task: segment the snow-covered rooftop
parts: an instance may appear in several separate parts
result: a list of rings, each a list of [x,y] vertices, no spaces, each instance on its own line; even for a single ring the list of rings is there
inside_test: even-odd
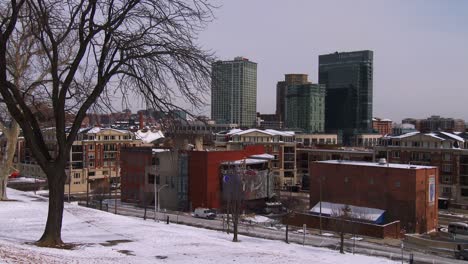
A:
[[[106,131],[112,131],[124,134],[126,134],[130,132],[126,130],[121,130],[113,128],[107,128],[109,127],[104,128],[100,127],[95,127],[91,128],[87,128],[81,129],[78,131],[83,132],[89,134],[95,134]]]
[[[457,134],[445,132],[441,131],[428,133],[421,133],[417,131],[395,136],[390,136],[386,138],[400,139],[409,137],[414,136],[419,134],[435,138],[441,141],[444,141],[448,139],[464,142],[466,140]]]
[[[431,169],[436,168],[438,167],[418,165],[408,164],[386,163],[382,165],[376,162],[353,161],[346,160],[329,160],[325,161],[316,161],[316,163],[337,164],[349,165],[358,166],[380,167],[387,168],[408,169]]]
[[[351,212],[349,213],[352,218],[365,220],[372,221],[376,221],[385,211],[380,209],[374,208],[364,207],[349,205],[348,206]],[[342,212],[346,205],[344,204],[325,202],[318,202],[315,206],[310,209],[310,212],[314,214],[320,214],[320,203],[322,204],[321,209],[322,215],[331,216],[337,216],[342,215]]]
[[[268,161],[266,160],[256,159],[252,159],[246,158],[248,159],[244,159],[233,161],[229,161],[221,163],[224,165],[239,165],[244,164],[249,165],[265,163]]]
[[[141,130],[137,130],[139,131],[135,132],[135,135],[137,139],[141,139],[144,143],[151,143],[158,139],[163,138],[164,138],[164,135],[162,131],[158,130],[159,131],[154,131],[148,130],[145,132]]]
[[[394,136],[391,138],[399,139],[408,137],[416,135],[420,133],[419,131],[414,131],[416,132],[412,132],[406,133],[398,136]]]
[[[153,148],[152,151],[153,154],[157,153],[168,152],[171,150],[169,149],[161,149]]]
[[[258,159],[265,159],[270,160],[274,159],[274,155],[269,154],[265,153],[263,154],[258,154],[249,156],[249,158]]]
[[[466,141],[461,137],[455,134],[446,132],[439,132],[442,134],[446,136],[451,138],[452,139],[462,142]]]
[[[228,132],[227,135],[242,135],[250,133],[255,132],[261,133],[273,136],[294,136],[295,134],[295,132],[291,131],[280,131],[272,129],[267,129],[263,130],[254,128],[252,129],[243,130],[241,129],[233,129]]]

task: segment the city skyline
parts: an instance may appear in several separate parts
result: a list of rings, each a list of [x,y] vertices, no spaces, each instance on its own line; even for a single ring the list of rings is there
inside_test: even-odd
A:
[[[464,89],[468,80],[468,53],[464,52],[462,47],[468,46],[468,30],[462,27],[468,20],[462,11],[468,7],[468,3],[454,2],[448,4],[437,1],[368,1],[363,0],[354,2],[338,1],[298,1],[287,5],[279,1],[237,1],[233,2],[221,1],[221,6],[215,13],[216,19],[200,36],[200,41],[204,47],[212,49],[220,59],[224,60],[238,56],[243,56],[258,63],[258,84],[257,111],[267,114],[276,112],[276,83],[284,79],[284,74],[295,73],[308,74],[311,82],[318,82],[318,55],[336,52],[344,52],[369,49],[374,51],[374,116],[391,119],[398,124],[405,117],[425,118],[431,115],[438,115],[468,120],[468,113],[463,111],[464,98],[468,98],[468,89]],[[260,20],[259,10],[263,10]]]

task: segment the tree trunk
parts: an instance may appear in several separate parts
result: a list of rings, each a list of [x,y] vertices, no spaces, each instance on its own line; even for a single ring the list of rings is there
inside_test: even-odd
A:
[[[6,191],[8,179],[8,175],[7,177],[4,177],[0,178],[0,201],[3,200],[8,200],[8,199]]]
[[[289,243],[288,238],[289,224],[286,224],[286,228],[285,241],[287,243]]]
[[[232,211],[233,231],[233,242],[238,242],[238,225],[240,213],[240,201],[237,199],[233,200]]]
[[[37,243],[38,246],[51,247],[62,247],[64,243],[61,238],[61,232],[63,215],[64,203],[64,196],[65,182],[66,176],[64,166],[55,170],[48,171],[47,176],[48,176],[49,198],[49,203],[48,214],[45,231],[40,239]]]
[[[227,209],[227,228],[226,230],[227,234],[230,234],[230,208],[229,203],[230,203],[228,200]]]
[[[344,232],[342,232],[344,231],[340,232],[340,253],[343,254],[344,254]]]
[[[6,191],[8,179],[9,176],[12,171],[13,165],[13,160],[16,150],[19,132],[19,126],[16,121],[12,121],[11,125],[9,128],[2,126],[4,131],[3,132],[6,137],[7,143],[3,159],[2,166],[0,173],[0,200],[8,200]]]

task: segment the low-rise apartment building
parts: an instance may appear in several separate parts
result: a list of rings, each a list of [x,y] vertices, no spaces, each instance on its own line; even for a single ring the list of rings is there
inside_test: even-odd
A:
[[[256,129],[240,130],[242,129],[234,129],[229,131],[216,134],[215,148],[223,150],[241,150],[250,145],[261,145],[265,147],[265,152],[274,156],[272,163],[272,170],[275,180],[275,188],[279,189],[289,186],[298,186],[302,185],[302,179],[297,176],[296,165],[296,150],[295,133],[288,131],[281,131],[269,129],[264,130]]]
[[[139,146],[152,143],[143,140],[130,131],[107,128],[94,127],[92,128],[85,128],[80,130],[72,146],[68,161],[66,172],[70,175],[65,188],[65,192],[75,193],[88,191],[98,185],[103,184],[108,185],[112,183],[120,182],[120,148],[127,146]],[[22,176],[41,178],[46,177],[39,165],[35,161],[33,156],[24,139],[20,137],[18,143],[15,160],[16,167]],[[45,141],[52,155],[55,155],[56,148],[55,134],[54,129],[47,129],[43,132]]]
[[[466,140],[468,138],[465,133],[457,133],[440,132],[426,133],[414,132],[396,136],[389,136],[382,138],[379,146],[375,146],[375,156],[386,158],[389,162],[406,164],[423,165],[429,165],[438,167],[440,172],[439,183],[439,203],[448,203],[454,206],[468,206],[468,144]]]

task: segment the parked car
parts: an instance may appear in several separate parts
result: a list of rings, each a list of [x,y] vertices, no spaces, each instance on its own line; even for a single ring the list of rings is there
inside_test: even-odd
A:
[[[464,260],[468,260],[468,249],[463,249],[455,252],[455,257],[458,259]]]
[[[194,212],[194,216],[200,218],[210,219],[214,219],[216,216],[215,212],[214,211],[207,208],[196,208]]]
[[[455,238],[460,240],[463,239],[468,239],[468,225],[467,223],[459,222],[450,222],[448,226],[448,232],[454,236]]]

